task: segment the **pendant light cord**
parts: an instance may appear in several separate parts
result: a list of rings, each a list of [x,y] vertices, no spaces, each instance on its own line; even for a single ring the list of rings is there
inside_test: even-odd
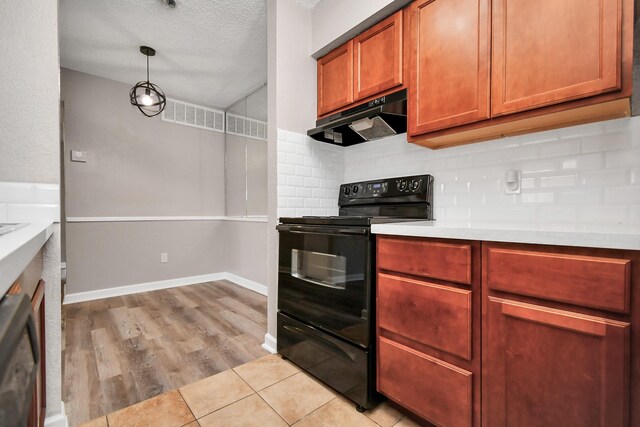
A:
[[[147,61],[147,82],[149,82],[150,81],[149,76],[149,56],[147,53],[146,57]]]

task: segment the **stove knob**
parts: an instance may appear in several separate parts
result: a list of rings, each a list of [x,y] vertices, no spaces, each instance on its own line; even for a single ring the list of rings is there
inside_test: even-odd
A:
[[[412,180],[410,185],[410,189],[413,191],[416,191],[420,186],[421,181],[419,180]]]
[[[344,187],[343,193],[346,195],[349,195],[350,193],[350,188],[348,187]]]
[[[400,180],[399,182],[398,180],[397,186],[398,190],[403,191],[407,188],[407,184],[408,185],[406,180]]]
[[[352,189],[352,190],[354,194],[358,192],[359,188],[357,185],[354,185]]]

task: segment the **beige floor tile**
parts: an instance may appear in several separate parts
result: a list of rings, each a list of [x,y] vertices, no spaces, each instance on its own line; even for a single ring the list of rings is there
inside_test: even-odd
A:
[[[305,374],[301,372],[262,390],[259,394],[287,423],[292,424],[301,418],[310,413],[331,400],[335,397],[334,393],[316,381]]]
[[[373,409],[363,413],[367,416],[377,424],[382,427],[392,427],[400,420],[405,416],[394,408],[389,405],[388,402],[384,402]]]
[[[102,417],[97,418],[88,422],[82,424],[78,427],[108,427],[106,416],[102,416]]]
[[[301,371],[292,364],[284,360],[280,356],[274,355],[269,355],[256,360],[234,368],[237,374],[245,380],[254,390],[259,391],[275,383],[291,376]]]
[[[404,417],[397,423],[392,427],[420,427],[421,425],[411,419],[407,417]]]
[[[109,427],[140,427],[144,426],[165,427],[179,427],[189,423],[195,419],[179,392],[175,390],[144,401],[107,415],[107,419]]]
[[[286,427],[287,425],[277,413],[256,394],[254,394],[230,405],[216,411],[198,420],[202,427],[218,427],[222,426],[229,427]]]
[[[297,427],[335,427],[339,426],[368,427],[377,427],[377,424],[372,421],[366,416],[356,411],[355,404],[341,398],[337,398],[293,424]]]
[[[201,425],[197,422],[199,421],[194,421],[184,426],[185,427],[201,427]]]
[[[255,392],[232,370],[228,370],[180,388],[179,390],[196,417],[200,418],[214,411],[250,395]]]

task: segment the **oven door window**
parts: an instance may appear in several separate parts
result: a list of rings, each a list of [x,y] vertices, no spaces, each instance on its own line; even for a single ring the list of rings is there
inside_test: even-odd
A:
[[[371,268],[371,241],[368,235],[331,233],[297,232],[280,232],[280,239],[278,302],[279,310],[303,321],[365,347],[369,345],[368,330],[370,324]]]
[[[341,290],[346,290],[347,274],[346,268],[347,264],[347,260],[345,256],[336,255],[302,250],[298,249],[291,249],[291,273],[294,277],[304,280],[313,284]]]

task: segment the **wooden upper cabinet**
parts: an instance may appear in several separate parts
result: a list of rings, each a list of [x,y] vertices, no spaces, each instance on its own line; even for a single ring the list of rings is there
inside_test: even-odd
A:
[[[478,121],[489,117],[489,60],[490,27],[489,0],[423,0],[414,2],[411,6],[409,23],[410,57],[408,111],[409,135],[416,135]]]
[[[354,100],[356,101],[392,88],[403,83],[403,31],[402,10],[391,16],[354,38]]]
[[[621,89],[622,21],[622,0],[493,0],[492,95],[492,116],[522,111]]]
[[[317,61],[318,117],[345,106],[353,102],[353,40],[350,41],[332,51]]]
[[[487,312],[487,339],[485,343],[483,387],[483,425],[492,427],[511,426],[594,426],[611,427],[628,425],[629,385],[629,355],[630,325],[626,323],[492,297],[489,297]]]

